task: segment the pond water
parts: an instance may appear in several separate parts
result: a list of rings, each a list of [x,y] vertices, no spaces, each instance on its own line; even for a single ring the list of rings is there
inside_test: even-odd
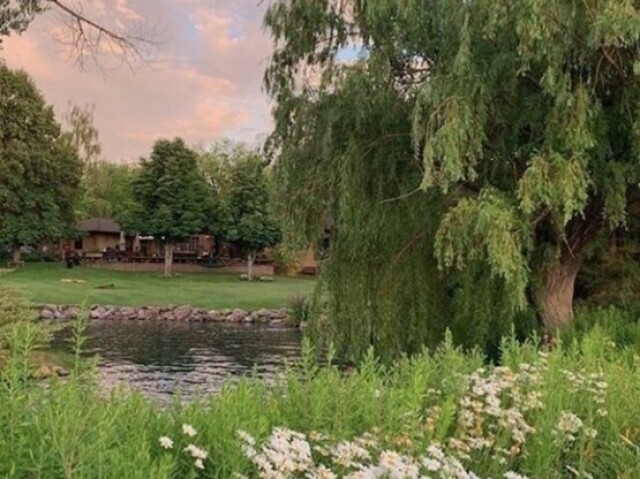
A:
[[[166,402],[179,393],[184,400],[203,393],[217,393],[225,381],[232,381],[255,372],[259,377],[269,381],[284,368],[285,363],[299,358],[301,349],[301,335],[298,329],[278,329],[205,323],[143,321],[91,321],[88,327],[85,348],[88,354],[99,354],[99,375],[101,384],[106,391],[121,384],[138,390],[149,397]],[[65,341],[70,331],[64,331],[54,339],[54,348],[69,348]]]

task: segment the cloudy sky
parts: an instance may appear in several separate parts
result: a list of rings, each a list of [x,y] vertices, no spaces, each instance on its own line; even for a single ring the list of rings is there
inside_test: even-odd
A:
[[[99,130],[105,157],[111,161],[133,161],[149,152],[155,138],[181,136],[193,145],[206,144],[224,137],[255,143],[269,131],[270,123],[268,99],[261,89],[262,77],[271,49],[271,41],[262,28],[262,18],[268,2],[257,0],[68,0],[70,5],[82,4],[86,14],[115,27],[126,26],[150,32],[158,44],[145,64],[135,65],[133,71],[128,68],[110,69],[82,71],[70,61],[64,47],[53,39],[63,26],[59,15],[52,12],[40,16],[23,35],[5,40],[0,54],[10,67],[24,69],[31,75],[49,103],[53,104],[59,119],[68,109],[69,102],[95,105],[95,123]]]

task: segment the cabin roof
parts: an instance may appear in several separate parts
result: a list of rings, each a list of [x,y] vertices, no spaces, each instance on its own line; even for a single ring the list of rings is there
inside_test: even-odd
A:
[[[78,229],[85,232],[90,233],[92,232],[97,233],[108,233],[119,234],[121,231],[120,225],[112,218],[91,218],[86,220],[80,221],[78,224]]]

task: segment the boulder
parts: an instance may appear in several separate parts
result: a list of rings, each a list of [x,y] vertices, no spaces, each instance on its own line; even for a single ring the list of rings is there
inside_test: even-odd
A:
[[[270,319],[287,319],[287,311],[285,310],[272,310],[269,315]]]
[[[225,320],[225,316],[220,312],[216,310],[211,310],[207,312],[207,320],[210,321],[217,322],[221,322]]]
[[[148,320],[157,320],[159,319],[161,314],[160,309],[161,308],[154,307],[150,307],[152,308],[147,308],[145,312],[145,318]]]
[[[134,308],[130,307],[121,307],[119,311],[119,316],[123,318],[124,319],[137,319],[138,314],[136,310]]]
[[[39,318],[42,319],[49,320],[54,319],[54,312],[51,310],[43,307],[40,311],[39,314]]]
[[[176,320],[181,321],[185,321],[190,319],[193,314],[193,311],[191,307],[187,306],[182,306],[178,307],[173,310],[173,314]]]
[[[232,313],[227,317],[227,320],[233,322],[243,322],[248,315],[248,312],[244,310],[240,309],[234,309]]]
[[[282,319],[276,319],[269,321],[269,326],[272,327],[282,327],[285,325],[285,321]]]
[[[65,315],[65,319],[74,319],[72,320],[78,319],[78,318],[80,314],[80,308],[76,306],[71,306],[66,310]]]

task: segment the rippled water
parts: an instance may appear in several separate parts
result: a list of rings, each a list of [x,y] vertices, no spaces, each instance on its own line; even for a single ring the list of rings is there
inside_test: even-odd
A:
[[[285,362],[298,358],[300,354],[301,336],[299,331],[294,329],[272,329],[247,326],[224,325],[204,323],[140,321],[95,321],[90,323],[88,328],[87,353],[100,355],[99,374],[102,385],[107,390],[122,384],[138,390],[152,398],[167,402],[178,392],[186,399],[197,394],[218,392],[224,381],[237,379],[254,371],[262,378],[268,381],[279,371],[283,369]],[[68,332],[59,336],[54,343],[61,347]]]

